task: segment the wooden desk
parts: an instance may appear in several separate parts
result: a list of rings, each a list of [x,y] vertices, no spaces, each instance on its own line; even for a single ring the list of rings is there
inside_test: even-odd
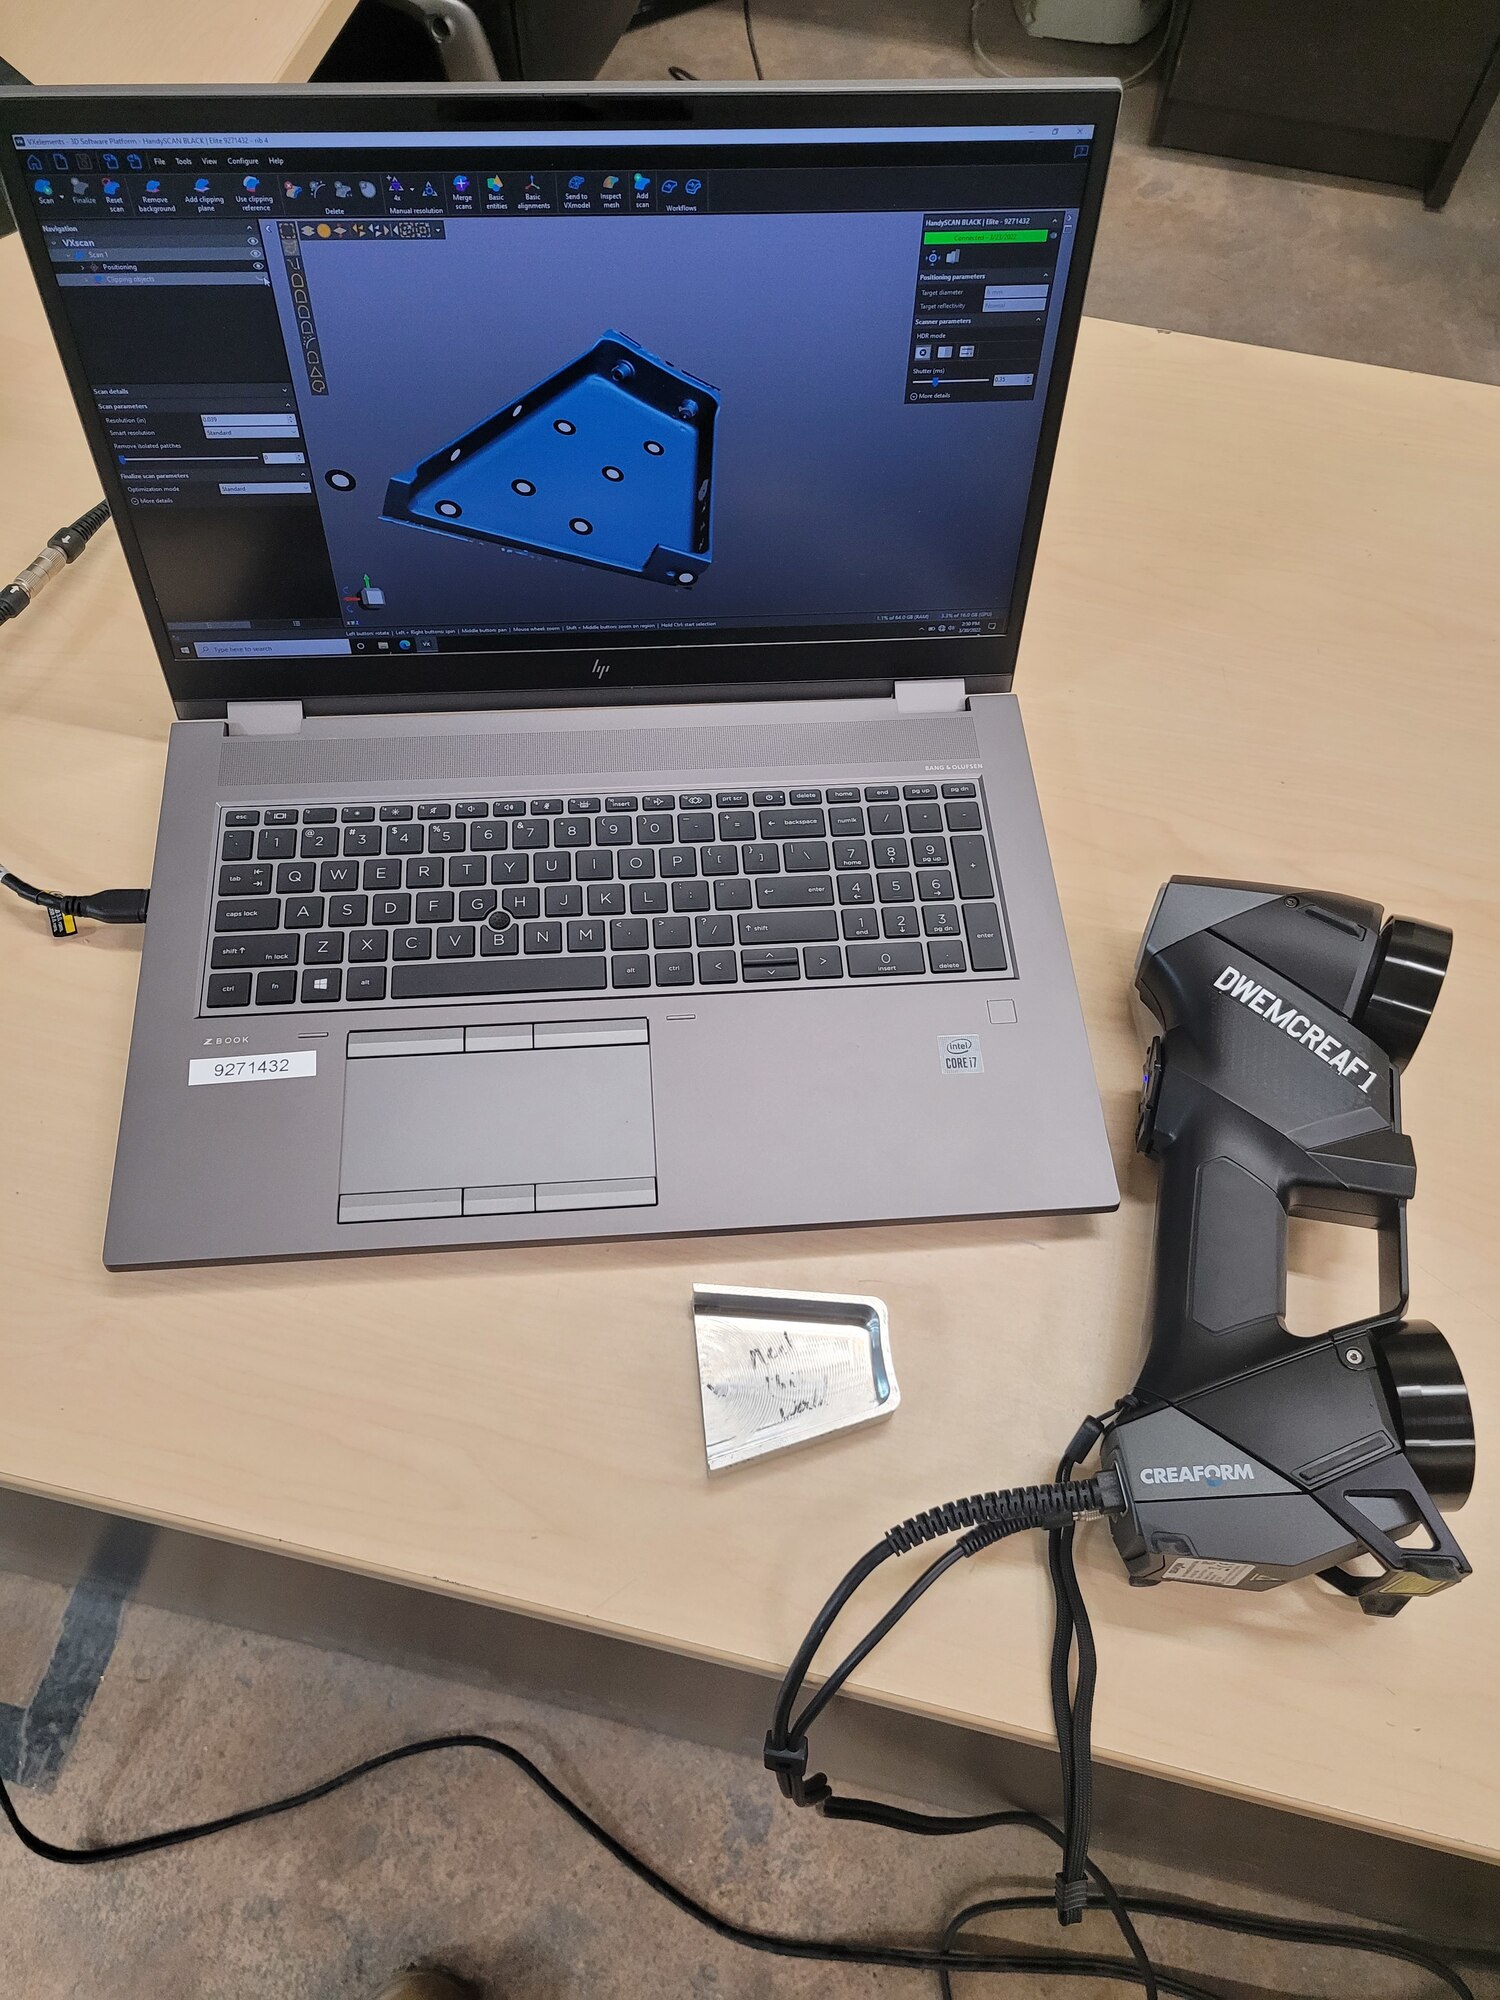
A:
[[[1422,1169],[1411,1225],[1414,1308],[1446,1327],[1469,1375],[1481,1429],[1478,1486],[1458,1525],[1477,1577],[1385,1626],[1307,1585],[1252,1598],[1202,1588],[1130,1592],[1101,1529],[1081,1538],[1102,1660],[1096,1739],[1105,1758],[1437,1845],[1500,1857],[1500,1741],[1490,1723],[1500,1619],[1496,1194],[1496,759],[1500,746],[1500,390],[1109,324],[1086,323],[1022,659],[1020,685],[1125,1197],[1117,1216],[445,1254],[108,1276],[98,1259],[138,956],[133,934],[100,930],[57,944],[33,911],[0,903],[0,1107],[6,1198],[0,1206],[0,1481],[731,1662],[779,1666],[832,1581],[890,1520],[963,1490],[1045,1476],[1082,1411],[1106,1405],[1133,1377],[1140,1346],[1153,1175],[1129,1150],[1142,1036],[1128,1000],[1131,960],[1157,884],[1176,869],[1344,888],[1456,928],[1454,967],[1404,1097]],[[0,631],[0,855],[31,879],[76,889],[147,879],[169,707],[111,532],[20,623]],[[688,1299],[695,1278],[878,1292],[889,1303],[904,1404],[889,1424],[711,1481],[705,1475]],[[1021,1737],[1045,1739],[1048,1612],[1039,1545],[998,1548],[925,1601],[860,1679],[870,1699]],[[14,240],[0,247],[0,570],[9,575],[98,489]],[[1354,1314],[1374,1290],[1369,1237],[1347,1230],[1301,1245],[1295,1306],[1308,1326]]]
[[[307,80],[353,9],[354,0],[196,0],[119,4],[119,0],[60,0],[46,8],[17,1],[4,12],[3,53],[7,61],[35,84],[92,85],[294,82]]]

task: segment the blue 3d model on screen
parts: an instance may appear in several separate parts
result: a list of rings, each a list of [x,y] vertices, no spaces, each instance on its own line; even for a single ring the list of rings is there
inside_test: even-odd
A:
[[[710,386],[665,362],[623,334],[609,330],[591,349],[389,481],[382,516],[389,521],[495,544],[513,551],[577,561],[680,588],[694,584],[712,559],[713,441],[719,396]]]

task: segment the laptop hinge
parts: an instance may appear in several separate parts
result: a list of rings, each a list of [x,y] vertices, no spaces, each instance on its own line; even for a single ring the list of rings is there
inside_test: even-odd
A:
[[[226,709],[227,734],[238,736],[280,736],[298,734],[304,719],[302,703],[298,700],[270,700],[272,701],[229,702]]]
[[[963,712],[968,706],[968,692],[964,679],[917,681],[895,680],[894,694],[897,710],[903,714],[947,714]]]

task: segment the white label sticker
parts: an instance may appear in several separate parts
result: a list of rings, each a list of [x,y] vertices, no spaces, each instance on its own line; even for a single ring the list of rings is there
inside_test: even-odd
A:
[[[939,1038],[940,1066],[945,1073],[964,1074],[980,1074],[984,1067],[981,1047],[978,1037],[971,1035],[948,1035]]]
[[[188,1082],[192,1086],[226,1083],[244,1083],[310,1076],[316,1074],[316,1050],[304,1050],[296,1052],[232,1056],[190,1060]]]
[[[1164,1573],[1164,1579],[1228,1586],[1236,1586],[1254,1573],[1256,1564],[1221,1560],[1179,1558],[1170,1563]]]

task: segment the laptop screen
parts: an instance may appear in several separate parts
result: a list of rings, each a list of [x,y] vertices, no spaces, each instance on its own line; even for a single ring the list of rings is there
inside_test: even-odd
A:
[[[1109,132],[1041,93],[924,94],[926,122],[880,123],[893,106],[867,97],[858,122],[819,123],[828,99],[782,98],[774,123],[714,122],[714,99],[700,95],[692,125],[649,123],[649,103],[601,127],[597,91],[573,128],[431,124],[410,130],[380,97],[360,101],[366,130],[318,120],[316,93],[264,101],[277,126],[57,125],[13,133],[11,171],[31,212],[33,255],[94,437],[174,689],[347,694],[394,688],[710,682],[866,676],[966,671],[1014,639],[1056,416],[1060,350],[1076,319],[1088,244],[1083,222]]]

